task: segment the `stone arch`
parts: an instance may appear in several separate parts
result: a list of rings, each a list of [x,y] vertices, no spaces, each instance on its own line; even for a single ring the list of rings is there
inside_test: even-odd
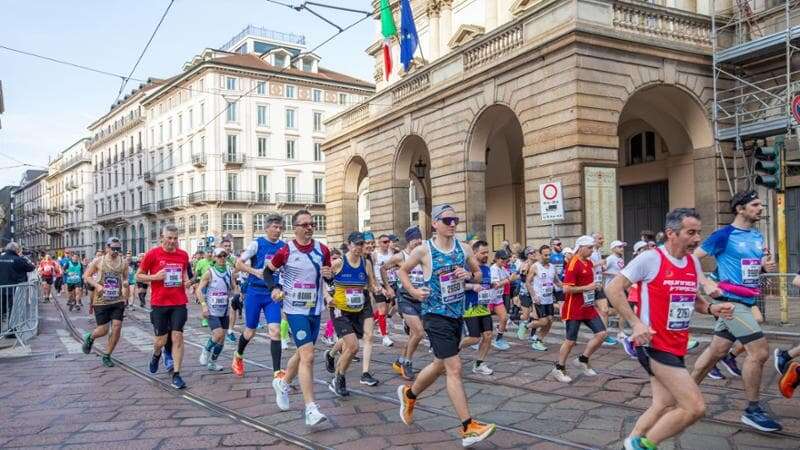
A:
[[[364,158],[360,155],[353,155],[347,162],[344,167],[344,175],[342,195],[342,231],[344,235],[354,230],[360,230],[358,204],[359,190],[361,183],[368,178],[368,167]]]
[[[431,164],[430,151],[423,137],[418,134],[411,133],[402,137],[395,152],[392,170],[392,198],[394,207],[393,216],[393,231],[399,235],[408,227],[415,224],[419,225],[425,238],[430,228],[431,194],[430,170]],[[426,167],[424,177],[418,178],[415,173],[415,166],[420,163]],[[416,212],[417,218],[413,218]]]

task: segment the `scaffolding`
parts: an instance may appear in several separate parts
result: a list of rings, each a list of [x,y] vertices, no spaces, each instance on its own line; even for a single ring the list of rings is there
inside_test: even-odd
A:
[[[713,101],[712,110],[716,148],[731,195],[739,189],[755,189],[754,150],[761,140],[797,133],[798,126],[791,114],[791,99],[800,92],[800,0],[712,0]],[[732,158],[726,157],[726,153],[732,153]]]

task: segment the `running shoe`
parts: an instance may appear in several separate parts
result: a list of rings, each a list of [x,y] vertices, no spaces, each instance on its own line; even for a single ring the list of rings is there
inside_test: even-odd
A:
[[[800,365],[796,362],[791,362],[780,379],[779,382],[779,389],[782,395],[787,398],[792,398],[794,391],[800,383]]]
[[[356,355],[355,354],[352,358],[352,362],[361,362],[361,358]]]
[[[165,368],[169,373],[173,372],[174,368],[174,362],[173,357],[170,351],[165,350],[163,351],[164,355],[164,362]]]
[[[228,330],[227,334],[227,338],[229,342],[235,343],[236,341],[236,337],[234,332],[230,330]]]
[[[214,361],[210,361],[206,364],[207,370],[215,372],[222,371],[223,367],[219,365]]]
[[[380,383],[377,379],[373,378],[371,374],[368,372],[364,372],[361,377],[360,379],[360,383],[369,386],[375,386]]]
[[[84,334],[82,348],[83,353],[88,354],[90,353],[93,345],[94,339],[92,338],[92,334],[91,332],[87,332]]]
[[[479,350],[479,344],[477,343],[475,344],[470,346],[470,348],[476,351]]]
[[[401,376],[402,376],[403,372],[403,364],[398,360],[397,360],[392,364],[392,368],[395,373]]]
[[[402,368],[403,372],[401,376],[403,378],[407,380],[411,381],[415,379],[415,376],[413,370],[412,362],[411,361],[407,361],[403,364]]]
[[[283,350],[287,350],[289,346],[288,344],[288,340],[283,340],[282,338],[281,343],[281,349]]]
[[[516,333],[518,339],[521,340],[525,340],[525,336],[528,330],[526,326],[519,326]]]
[[[628,337],[628,335],[622,331],[619,331],[616,337],[618,341],[620,341]]]
[[[324,344],[328,346],[333,346],[335,343],[335,339],[334,341],[333,337],[323,336],[323,337],[321,340]]]
[[[327,417],[319,411],[318,405],[315,403],[311,403],[305,407],[305,422],[307,426],[313,426],[318,424],[327,420]]]
[[[721,380],[725,379],[725,377],[721,372],[715,365],[708,373],[707,376],[708,378],[716,380]]]
[[[731,375],[739,379],[742,375],[741,371],[738,367],[735,356],[728,352],[720,361],[722,365],[729,373]]]
[[[344,375],[335,375],[329,384],[329,390],[339,397],[349,396],[349,393],[346,387],[346,383]]]
[[[581,369],[584,375],[593,377],[598,375],[596,371],[592,368],[588,362],[581,362],[579,358],[575,358],[573,361],[573,365],[577,368]]]
[[[244,360],[242,356],[237,353],[233,355],[231,366],[232,372],[239,377],[243,377],[245,369]]]
[[[110,355],[105,353],[102,357],[102,364],[106,367],[114,367],[115,365]]]
[[[157,355],[153,354],[150,361],[149,366],[149,370],[151,374],[153,374],[157,373],[159,365],[161,354]]]
[[[205,348],[203,348],[200,355],[199,360],[199,364],[202,365],[207,365],[209,361],[209,359],[211,352]]]
[[[692,350],[698,347],[699,346],[699,342],[695,339],[691,339],[691,337],[687,342],[687,350]]]
[[[633,342],[630,338],[626,336],[625,338],[620,340],[620,344],[621,343],[626,354],[632,359],[637,359],[637,353]]]
[[[331,352],[332,348],[331,350],[325,350],[326,370],[330,373],[334,373],[335,371],[335,358],[333,354]]]
[[[551,375],[558,381],[564,383],[570,383],[572,380],[572,378],[568,376],[565,369],[561,369],[555,368],[551,371]]]
[[[498,339],[494,339],[492,342],[492,346],[496,349],[501,350],[506,350],[510,349],[510,344],[506,341],[504,337],[502,337]]]
[[[780,431],[783,427],[773,419],[759,406],[755,408],[747,408],[741,417],[741,421],[745,424],[764,432]]]
[[[466,431],[462,428],[460,432],[462,439],[462,446],[466,448],[474,445],[488,438],[495,432],[496,428],[495,424],[486,424],[473,419],[468,425]]]
[[[290,401],[289,400],[289,391],[290,389],[288,385],[285,381],[283,376],[275,377],[272,382],[273,389],[275,392],[276,403],[279,408],[283,411],[289,410]],[[308,425],[308,408],[306,411],[306,422]]]
[[[624,440],[624,450],[653,450],[658,448],[654,444],[645,438],[638,436],[630,436]]]
[[[399,413],[402,420],[404,424],[409,425],[413,422],[413,413],[416,399],[412,399],[408,398],[407,393],[410,389],[410,387],[406,385],[400,385],[397,389],[397,394],[400,404],[400,408]]]
[[[182,379],[180,375],[175,374],[172,378],[172,382],[171,385],[176,389],[182,389],[186,388],[186,384]]]
[[[617,340],[611,336],[606,336],[602,344],[604,346],[613,346],[617,345]]]
[[[394,342],[390,339],[388,335],[387,336],[383,336],[382,342],[383,346],[388,347],[392,347],[394,344]]]
[[[476,374],[487,375],[491,375],[493,374],[493,370],[484,363],[479,364],[481,365],[477,365],[477,363],[474,363],[472,368],[472,372]]]
[[[774,352],[774,365],[776,370],[780,375],[784,374],[792,359],[788,353],[788,352],[777,347]]]
[[[535,340],[531,342],[531,347],[533,350],[543,352],[548,350],[546,346],[538,339]]]

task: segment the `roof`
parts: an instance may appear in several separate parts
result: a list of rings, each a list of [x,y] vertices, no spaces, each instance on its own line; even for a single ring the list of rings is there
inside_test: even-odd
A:
[[[374,84],[340,73],[336,72],[320,67],[316,73],[303,71],[292,67],[288,68],[279,68],[268,63],[254,54],[236,54],[211,60],[210,62],[219,64],[243,67],[303,77],[313,78],[328,81],[355,85],[366,88],[375,88]]]
[[[165,79],[149,78],[146,83],[142,83],[136,88],[112,105],[108,111],[93,122],[86,128],[91,129],[95,128],[109,117],[119,111],[120,107],[127,104],[140,97],[138,94],[148,91],[163,84],[168,83],[178,77],[176,76]]]

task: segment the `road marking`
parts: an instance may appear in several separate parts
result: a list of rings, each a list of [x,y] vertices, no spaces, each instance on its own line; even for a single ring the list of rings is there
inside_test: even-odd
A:
[[[152,350],[153,346],[153,335],[146,332],[137,326],[127,326],[122,328],[122,337],[130,344],[138,350],[144,352]]]
[[[69,332],[64,329],[57,329],[57,333],[60,340],[66,349],[69,354],[73,354],[82,353],[82,345],[73,339]],[[84,333],[80,333],[81,335]]]

